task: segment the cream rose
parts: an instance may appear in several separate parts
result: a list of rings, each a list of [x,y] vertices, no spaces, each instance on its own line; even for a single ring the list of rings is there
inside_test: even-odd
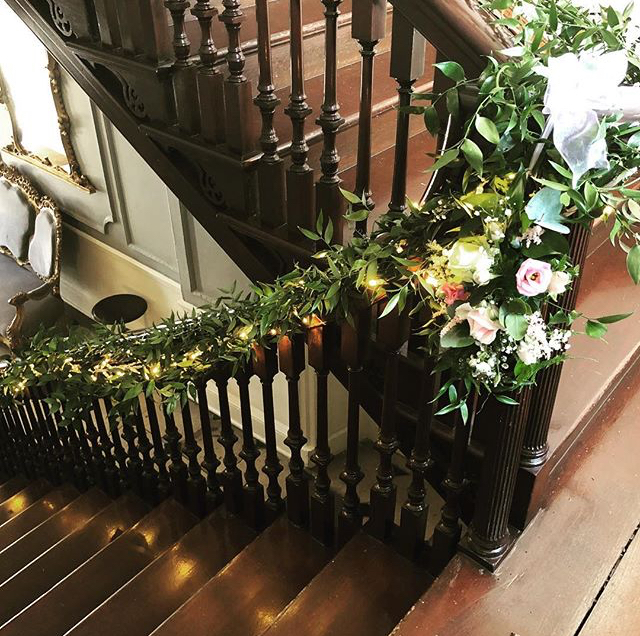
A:
[[[493,277],[490,271],[494,263],[494,257],[484,237],[470,237],[456,241],[445,253],[448,259],[448,266],[456,282],[473,282],[479,285],[487,284]]]
[[[547,291],[550,295],[555,298],[564,293],[566,290],[571,280],[571,276],[567,272],[561,271],[553,272]]]
[[[485,306],[472,307],[469,303],[464,303],[457,308],[456,313],[456,317],[462,320],[467,320],[471,337],[480,343],[485,345],[489,345],[495,340],[497,333],[501,328],[501,326],[497,319],[497,311],[495,307]]]

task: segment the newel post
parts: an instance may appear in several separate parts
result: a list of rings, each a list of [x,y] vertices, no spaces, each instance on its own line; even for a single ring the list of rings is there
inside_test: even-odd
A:
[[[518,406],[509,406],[495,402],[494,420],[489,427],[489,434],[485,449],[481,478],[476,498],[474,516],[468,533],[461,542],[461,550],[490,570],[494,571],[513,544],[514,539],[509,528],[508,521],[514,494],[521,450],[530,403],[531,393],[530,389],[525,389],[516,397],[519,401]]]

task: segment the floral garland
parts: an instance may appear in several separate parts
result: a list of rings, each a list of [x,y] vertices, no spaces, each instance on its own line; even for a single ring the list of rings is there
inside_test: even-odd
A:
[[[591,10],[564,0],[521,1],[495,0],[487,5],[499,13],[498,23],[514,32],[514,47],[489,60],[479,79],[468,80],[461,65],[450,61],[435,65],[451,82],[442,93],[417,94],[409,111],[423,116],[428,129],[436,135],[440,128],[439,106],[444,105],[462,135],[434,159],[436,192],[421,205],[410,204],[406,214],[383,214],[370,237],[357,236],[347,245],[331,245],[332,226],[320,217],[315,231],[302,230],[308,238],[326,247],[316,254],[317,265],[295,269],[272,284],[256,284],[249,296],[226,291],[214,304],[185,319],[170,319],[136,337],[118,327],[74,332],[66,338],[42,332],[0,373],[0,405],[8,404],[30,386],[49,386],[49,405],[69,422],[82,418],[96,398],[112,397],[115,417],[125,416],[138,406],[139,396],[160,392],[170,412],[195,394],[195,385],[223,366],[233,371],[247,361],[254,346],[273,346],[278,339],[330,320],[347,321],[364,305],[384,301],[383,316],[395,311],[430,316],[421,330],[427,354],[434,357],[447,379],[438,394],[450,400],[439,413],[459,409],[466,421],[470,391],[486,391],[507,404],[516,404],[519,390],[534,383],[539,371],[567,358],[574,322],[583,317],[587,336],[602,338],[609,324],[627,317],[623,314],[589,319],[563,309],[561,298],[580,274],[570,259],[570,232],[586,231],[596,219],[612,218],[611,239],[628,252],[627,267],[636,284],[640,281],[639,193],[633,176],[640,164],[640,118],[633,110],[640,84],[640,65],[631,17],[634,8]],[[364,200],[345,191],[350,206],[348,221],[362,220],[367,214]],[[472,94],[476,107],[466,115],[461,105]],[[561,97],[569,80],[576,93],[571,101]],[[605,94],[597,87],[604,74],[607,80]]]

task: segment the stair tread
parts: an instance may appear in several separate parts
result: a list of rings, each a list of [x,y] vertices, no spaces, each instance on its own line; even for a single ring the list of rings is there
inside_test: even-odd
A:
[[[51,485],[44,480],[37,480],[28,484],[21,490],[0,504],[0,527],[16,516],[22,513],[26,510],[48,492],[52,489]]]
[[[303,633],[307,636],[387,636],[430,584],[431,578],[427,573],[396,553],[394,549],[361,532],[352,539],[337,555],[311,582],[285,610],[271,628],[266,631],[265,636],[280,636]]]
[[[46,624],[47,636],[62,636],[85,616],[168,549],[197,523],[197,518],[179,503],[170,499],[156,507],[134,526],[115,539],[28,607],[2,627],[3,636],[34,636],[42,634],[41,625]]]
[[[114,502],[94,517],[84,526],[55,545],[3,583],[0,587],[0,626],[7,621],[54,586],[59,581],[85,562],[101,549],[140,520],[150,509],[139,497],[128,493]]]
[[[28,482],[24,477],[20,476],[16,476],[4,482],[0,487],[0,503],[2,503],[15,494],[24,488],[28,483]]]
[[[107,495],[96,488],[79,496],[59,511],[11,545],[0,551],[0,583],[4,582],[47,550],[72,533],[82,528],[97,514],[109,505],[112,501]]]
[[[5,548],[58,512],[79,495],[78,489],[70,485],[64,485],[47,493],[21,513],[4,523],[0,528],[0,551]]]
[[[256,636],[265,631],[288,604],[328,562],[331,556],[330,551],[315,541],[307,531],[295,527],[285,517],[281,517],[262,533],[222,570],[154,632],[153,636],[185,635],[194,636]]]
[[[254,539],[255,533],[241,519],[226,514],[222,508],[218,508],[206,519],[193,528],[173,547],[142,571],[71,630],[67,636],[111,636],[122,631],[125,616],[127,636],[146,636],[192,596],[247,545]]]

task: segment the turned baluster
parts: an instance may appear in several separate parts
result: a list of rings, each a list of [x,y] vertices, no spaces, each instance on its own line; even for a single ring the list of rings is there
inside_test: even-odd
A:
[[[298,334],[293,336],[282,336],[278,343],[279,365],[286,378],[288,386],[288,400],[289,426],[287,436],[284,442],[290,449],[289,473],[286,478],[287,504],[287,511],[289,519],[295,524],[300,526],[306,524],[309,516],[309,478],[306,472],[301,452],[307,440],[303,433],[301,425],[299,394],[299,384],[300,376],[305,367],[304,337]]]
[[[127,444],[126,453],[127,458],[126,463],[128,468],[129,482],[130,487],[141,497],[144,495],[142,462],[137,444],[137,436],[134,423],[137,405],[132,405],[131,411],[122,416],[121,420],[122,426],[122,437]]]
[[[172,77],[178,125],[185,132],[189,134],[196,134],[200,128],[199,110],[194,99],[197,93],[196,67],[189,61],[190,51],[190,45],[185,28],[185,12],[190,6],[189,0],[165,0],[164,5],[170,11],[173,21],[173,46],[175,58]]]
[[[256,446],[253,433],[253,426],[249,386],[253,371],[249,361],[234,375],[239,388],[243,444],[239,454],[245,463],[245,480],[243,513],[249,525],[257,529],[263,527],[265,518],[264,511],[264,492],[263,487],[259,482],[259,473],[256,467],[256,462],[260,454]]]
[[[96,399],[93,403],[93,412],[104,458],[105,468],[106,487],[105,489],[107,493],[114,497],[121,494],[118,473],[118,469],[113,451],[114,451],[112,443],[106,427],[105,420],[101,405],[100,400]]]
[[[408,491],[408,498],[401,510],[400,537],[399,545],[402,552],[409,558],[417,558],[423,548],[428,514],[428,506],[426,499],[425,479],[433,463],[431,456],[430,435],[432,422],[436,408],[432,402],[439,382],[439,375],[432,373],[433,368],[432,361],[425,356],[420,391],[420,404],[413,448],[406,466],[411,470],[412,478]]]
[[[87,411],[84,415],[79,428],[79,433],[85,437],[89,450],[89,458],[93,481],[97,486],[106,492],[108,488],[106,472],[106,464],[100,442],[100,438],[98,430],[92,418],[91,411]]]
[[[104,402],[107,415],[107,421],[112,440],[112,444],[114,449],[114,455],[118,468],[118,472],[119,488],[122,493],[129,488],[129,477],[127,463],[127,454],[123,446],[117,418],[112,411],[112,403],[110,398],[104,398]]]
[[[299,227],[310,229],[315,228],[314,183],[314,174],[307,161],[309,149],[305,137],[305,120],[312,112],[306,101],[304,85],[303,37],[302,26],[302,13],[301,0],[290,0],[290,27],[291,92],[289,102],[285,110],[291,121],[292,127],[291,157],[293,161],[287,171],[287,220],[290,234],[294,238],[300,238]]]
[[[253,100],[260,110],[262,121],[260,144],[263,153],[257,170],[260,213],[261,222],[268,227],[274,228],[283,224],[285,220],[285,208],[286,204],[285,189],[284,163],[278,152],[278,138],[273,123],[275,111],[281,102],[276,95],[273,79],[272,66],[271,35],[268,4],[268,0],[256,0],[256,9],[259,75],[258,86],[258,96]]]
[[[26,436],[30,454],[33,460],[33,466],[37,475],[41,477],[47,477],[47,469],[46,454],[40,432],[38,423],[36,422],[34,414],[29,411],[29,405],[26,393],[22,393],[21,399],[17,413]]]
[[[392,463],[393,457],[399,445],[396,430],[396,414],[400,349],[408,340],[410,333],[410,322],[406,310],[401,316],[396,309],[386,316],[378,320],[378,334],[377,341],[385,352],[386,361],[383,400],[380,433],[375,445],[380,457],[375,483],[371,490],[371,512],[370,533],[381,540],[389,539],[393,530],[397,490],[394,478]]]
[[[18,474],[21,470],[21,466],[19,452],[16,442],[13,438],[11,428],[7,418],[6,409],[0,408],[0,450],[4,467],[7,474],[12,476]]]
[[[471,410],[471,421],[467,423],[463,422],[459,409],[454,412],[453,419],[454,437],[450,460],[443,486],[445,494],[445,503],[441,512],[441,517],[434,531],[431,551],[429,557],[429,567],[431,572],[437,576],[455,553],[461,536],[461,499],[465,486],[465,457],[477,410],[479,394],[475,393]]]
[[[45,402],[46,394],[42,387],[33,387],[31,390],[35,405],[38,409],[44,425],[48,431],[51,442],[52,463],[53,462],[59,483],[67,481],[68,472],[64,460],[64,451],[56,425],[50,411],[49,405]]]
[[[190,400],[183,405],[181,413],[183,426],[185,437],[184,452],[188,459],[188,498],[190,509],[199,516],[203,517],[206,513],[206,483],[202,473],[198,457],[201,450],[200,446],[197,444],[194,433],[190,405]]]
[[[155,470],[155,465],[151,453],[153,446],[148,437],[142,411],[139,405],[133,416],[138,443],[137,445],[142,459],[141,465],[142,485],[142,491],[145,500],[153,504],[158,503],[157,480],[157,474]]]
[[[261,381],[262,388],[266,453],[265,464],[262,470],[268,479],[266,508],[268,512],[267,521],[271,521],[283,510],[283,500],[281,494],[281,488],[278,479],[283,467],[278,456],[277,447],[273,387],[274,379],[278,372],[278,361],[276,348],[267,348],[263,346],[255,345],[253,349],[253,367],[254,371]]]
[[[317,387],[316,422],[316,445],[311,458],[317,469],[313,492],[311,498],[311,533],[318,540],[326,545],[331,545],[334,537],[334,497],[330,490],[331,482],[328,472],[332,457],[329,442],[328,400],[328,387],[329,365],[332,343],[332,331],[325,325],[322,324],[310,327],[307,332],[308,356],[310,366],[315,370]]]
[[[325,7],[325,56],[324,99],[321,109],[321,113],[316,122],[323,130],[323,148],[320,159],[322,175],[316,186],[317,211],[321,211],[332,220],[334,231],[334,241],[342,244],[344,229],[344,214],[345,200],[340,191],[341,180],[338,176],[340,157],[337,150],[336,141],[337,133],[344,121],[339,112],[339,105],[337,99],[337,22],[339,14],[338,8],[342,0],[322,0]]]
[[[197,82],[200,112],[201,134],[204,139],[212,143],[220,143],[224,141],[225,114],[224,105],[223,76],[216,67],[218,53],[212,34],[212,21],[219,13],[208,0],[198,0],[190,12],[198,19],[201,30],[201,41],[199,50],[200,64],[197,76]]]
[[[216,384],[218,392],[221,423],[221,429],[220,442],[224,449],[223,464],[225,468],[221,475],[226,509],[233,513],[238,513],[242,511],[243,497],[242,475],[237,465],[237,460],[234,450],[234,446],[238,439],[234,432],[230,411],[228,392],[228,382],[230,378],[229,369],[223,365],[215,369],[212,376]]]
[[[157,485],[158,500],[161,501],[167,498],[171,491],[171,480],[167,468],[167,463],[169,458],[162,437],[155,402],[152,396],[146,396],[145,401],[146,412],[148,416],[153,445],[153,457],[158,476]]]
[[[214,441],[211,420],[208,404],[207,391],[207,382],[204,380],[197,383],[197,391],[199,414],[199,418],[202,435],[204,454],[204,458],[201,465],[205,470],[207,474],[206,485],[206,507],[209,511],[215,508],[223,499],[223,493],[218,478],[217,471],[221,464],[215,452]]]
[[[348,374],[348,400],[346,460],[344,469],[339,476],[346,488],[338,520],[338,540],[340,545],[346,543],[362,526],[362,515],[360,507],[360,500],[357,489],[364,476],[359,464],[360,425],[360,399],[364,357],[369,339],[371,315],[369,311],[364,311],[354,315],[353,324],[344,323],[341,328],[341,356],[347,366]]]
[[[58,433],[61,443],[63,451],[62,461],[64,468],[63,475],[66,481],[72,482],[79,487],[84,483],[84,476],[81,465],[75,461],[75,451],[73,445],[73,439],[69,429],[69,425],[62,422],[62,415],[59,409],[55,413],[49,409],[49,414]],[[51,386],[42,387],[43,396],[47,397],[51,395]]]
[[[358,131],[358,139],[357,162],[355,191],[357,195],[363,197],[369,210],[373,210],[374,204],[372,197],[370,180],[371,172],[371,162],[372,100],[375,48],[378,42],[386,36],[386,13],[387,5],[386,0],[353,0],[352,19],[352,37],[359,42],[361,49],[362,64],[361,75],[361,88]],[[364,220],[356,224],[356,230],[364,235],[367,231],[367,222]]]
[[[521,457],[520,465],[525,468],[535,468],[545,463],[548,453],[548,435],[562,370],[562,365],[555,365],[540,373],[535,386],[532,390],[532,396]],[[590,229],[582,226],[577,226],[573,229],[570,239],[571,248],[570,259],[582,271],[586,260],[590,236]],[[573,283],[572,289],[562,295],[558,302],[562,309],[568,312],[575,309],[581,278],[579,276]]]
[[[35,478],[37,474],[35,463],[35,459],[27,432],[25,429],[19,416],[18,407],[17,399],[8,411],[8,420],[12,429],[14,439],[16,439],[20,450],[25,476],[31,479]]]
[[[416,80],[424,74],[425,66],[425,60],[426,40],[412,25],[402,13],[394,12],[393,18],[391,60],[390,74],[398,83],[398,89],[399,99],[397,116],[395,150],[391,198],[389,206],[390,213],[401,214],[406,210],[407,169],[408,155],[410,114],[401,110],[411,104],[412,87]]]
[[[488,429],[490,437],[486,442],[480,483],[476,495],[474,514],[469,531],[460,545],[461,549],[484,566],[493,571],[502,560],[513,543],[514,538],[510,532],[508,523],[515,487],[520,455],[531,396],[530,389],[524,389],[517,397],[519,406],[509,406],[499,403],[495,404],[495,420]]]
[[[240,30],[244,17],[239,0],[223,0],[224,11],[219,15],[219,20],[225,25],[228,37],[228,46],[226,59],[229,73],[224,83],[225,112],[232,114],[225,121],[225,133],[226,143],[229,149],[243,156],[251,153],[255,147],[257,135],[255,129],[255,116],[252,100],[251,86],[244,73],[245,59],[240,43]]]
[[[133,4],[137,4],[140,18],[140,31],[139,35],[140,39],[139,49],[146,57],[155,62],[161,62],[170,60],[172,53],[172,46],[170,34],[167,28],[167,20],[166,12],[161,2],[157,0],[138,0]]]
[[[32,429],[37,436],[40,456],[40,460],[44,475],[54,484],[60,484],[60,478],[55,461],[55,451],[51,437],[45,421],[39,408],[36,407],[36,403],[32,389],[26,389],[24,396],[24,403],[26,416],[31,423]]]
[[[166,406],[164,410],[165,428],[165,438],[169,452],[170,462],[169,472],[171,477],[172,493],[173,497],[185,505],[188,503],[188,470],[183,458],[183,452],[181,440],[182,436],[179,431],[176,424],[174,415]]]

